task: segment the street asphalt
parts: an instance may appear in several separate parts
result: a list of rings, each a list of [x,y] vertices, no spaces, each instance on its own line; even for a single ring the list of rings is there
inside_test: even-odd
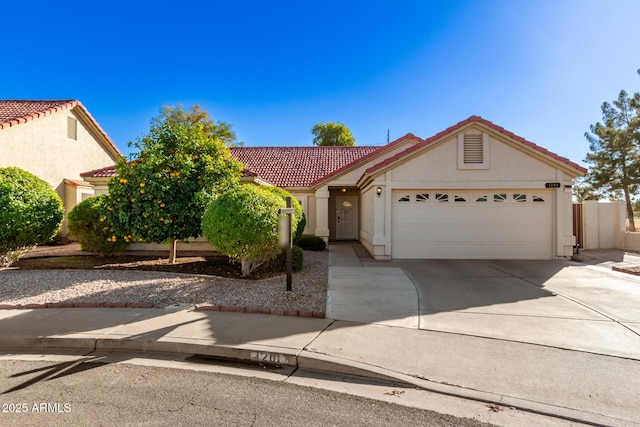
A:
[[[99,308],[0,310],[0,346],[4,352],[72,350],[90,352],[116,350],[205,355],[281,366],[400,381],[437,394],[496,404],[501,408],[516,408],[529,414],[552,415],[560,425],[640,425],[640,296],[640,277],[611,271],[610,265],[640,265],[640,257],[613,251],[592,251],[584,254],[585,262],[557,261],[400,260],[393,262],[361,262],[348,244],[332,244],[330,250],[329,284],[326,319],[237,313],[193,311],[191,307],[171,306],[163,309]],[[508,410],[492,415],[491,422],[508,426],[517,423]],[[458,416],[470,416],[461,404],[442,404],[440,411]]]

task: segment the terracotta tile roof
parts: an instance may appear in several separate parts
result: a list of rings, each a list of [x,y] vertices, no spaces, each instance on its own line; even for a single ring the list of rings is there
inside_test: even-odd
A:
[[[481,123],[500,133],[559,161],[585,174],[586,169],[572,162],[502,128],[478,116],[472,116],[427,139],[422,139],[412,134],[408,134],[384,146],[330,147],[231,147],[232,155],[245,165],[244,176],[255,176],[274,185],[282,187],[312,187],[366,161],[410,140],[415,144],[395,155],[387,158],[366,170],[365,174],[371,174],[405,157],[431,143],[442,138],[471,123]],[[112,166],[80,174],[83,178],[90,177],[111,177],[117,174]]]
[[[455,132],[459,129],[469,124],[476,123],[482,124],[506,136],[559,161],[582,173],[586,173],[587,169],[575,163],[564,157],[560,156],[521,137],[479,116],[472,116],[467,119],[460,122],[419,143],[404,150],[367,169],[365,173],[369,175],[407,156],[416,151],[421,149],[427,145]]]
[[[79,175],[83,178],[110,178],[118,175],[114,166],[108,166],[106,167],[82,173]],[[242,175],[248,177],[253,177],[262,178],[256,173],[246,168],[242,170]]]
[[[94,178],[110,178],[117,175],[114,165],[82,173],[79,175],[83,178],[89,177]]]
[[[122,155],[115,144],[83,105],[78,100],[0,100],[0,130],[26,123],[32,120],[52,114],[65,109],[69,109],[78,108],[81,114],[85,116],[88,121],[93,124],[98,132],[104,139],[111,150],[117,157]]]
[[[383,147],[368,146],[344,147],[323,147],[312,146],[308,147],[235,147],[231,149],[232,155],[245,164],[247,168],[261,178],[274,185],[282,187],[310,187],[314,183],[360,160]]]

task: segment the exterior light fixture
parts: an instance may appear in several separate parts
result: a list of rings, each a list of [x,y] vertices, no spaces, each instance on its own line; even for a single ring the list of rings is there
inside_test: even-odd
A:
[[[341,190],[342,193],[345,193],[347,191],[345,187],[342,187]]]
[[[378,197],[380,197],[380,196],[382,192],[382,188],[379,186],[378,188],[377,186],[376,192]]]

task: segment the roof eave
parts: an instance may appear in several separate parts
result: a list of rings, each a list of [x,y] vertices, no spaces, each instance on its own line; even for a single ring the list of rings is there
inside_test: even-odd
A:
[[[409,133],[383,146],[378,149],[362,157],[355,160],[339,169],[328,174],[318,179],[310,184],[311,188],[318,188],[326,184],[327,182],[335,180],[341,176],[352,171],[362,164],[382,156],[391,149],[396,147],[402,143],[410,140],[414,140],[418,143],[422,142],[422,139],[410,133]]]

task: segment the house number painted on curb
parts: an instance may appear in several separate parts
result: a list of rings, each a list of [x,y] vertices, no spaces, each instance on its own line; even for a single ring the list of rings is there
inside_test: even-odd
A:
[[[283,354],[279,354],[264,352],[251,352],[251,360],[259,362],[277,364],[288,364],[288,357]]]

